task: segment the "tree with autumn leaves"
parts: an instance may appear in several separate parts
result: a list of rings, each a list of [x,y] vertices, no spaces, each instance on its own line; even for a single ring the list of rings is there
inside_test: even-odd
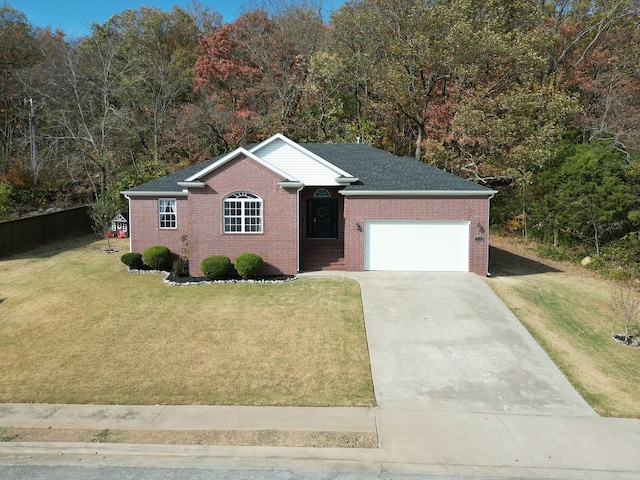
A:
[[[237,20],[205,35],[200,42],[200,55],[194,67],[196,75],[195,88],[209,99],[212,116],[211,126],[225,151],[250,141],[267,136],[274,132],[281,132],[287,136],[300,138],[299,129],[304,127],[306,89],[310,70],[310,61],[323,45],[325,27],[320,16],[309,8],[292,8],[271,17],[264,11],[254,10],[241,15]]]
[[[70,40],[62,32],[34,29],[20,12],[6,5],[0,9],[1,107],[0,210],[9,214],[19,204],[32,208],[45,203],[93,201],[105,192],[110,193],[281,132],[296,141],[327,142],[364,141],[399,155],[406,155],[497,189],[493,220],[528,235],[548,236],[541,216],[551,197],[568,198],[586,190],[563,191],[575,182],[554,183],[567,176],[574,177],[569,163],[583,161],[588,150],[605,163],[616,162],[616,177],[631,196],[637,195],[637,153],[640,149],[640,82],[639,4],[637,0],[350,0],[327,16],[313,2],[278,3],[278,8],[247,10],[232,22],[222,23],[220,16],[195,2],[189,10],[175,7],[169,13],[148,7],[123,11],[101,25],[93,25],[89,36]],[[29,188],[30,174],[25,124],[28,114],[21,103],[26,96],[35,99],[41,179],[39,193]],[[633,223],[616,221],[621,228],[604,228],[597,247],[636,228]],[[630,212],[637,208],[633,200],[623,207]],[[610,191],[600,188],[598,197],[606,197]],[[566,241],[586,237],[568,234]],[[569,222],[561,214],[553,222]]]

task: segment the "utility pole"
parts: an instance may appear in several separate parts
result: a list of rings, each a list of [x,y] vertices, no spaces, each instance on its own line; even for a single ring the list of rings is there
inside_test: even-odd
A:
[[[33,175],[33,193],[35,194],[38,184],[38,176],[37,153],[36,142],[35,121],[35,117],[34,102],[32,96],[25,101],[29,103],[30,108],[29,117],[29,125],[30,147],[30,152],[31,164]]]

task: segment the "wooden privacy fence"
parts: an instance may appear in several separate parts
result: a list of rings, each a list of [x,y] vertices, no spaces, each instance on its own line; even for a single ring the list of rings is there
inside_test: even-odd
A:
[[[76,236],[92,233],[92,225],[87,206],[77,208],[0,223],[0,258],[27,251],[52,242]]]

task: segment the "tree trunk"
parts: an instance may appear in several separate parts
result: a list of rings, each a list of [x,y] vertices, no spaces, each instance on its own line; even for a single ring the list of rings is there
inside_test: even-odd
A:
[[[418,129],[418,135],[416,140],[415,157],[416,160],[421,161],[422,157],[422,129]]]

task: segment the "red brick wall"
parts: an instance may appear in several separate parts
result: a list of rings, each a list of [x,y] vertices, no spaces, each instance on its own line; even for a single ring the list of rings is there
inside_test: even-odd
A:
[[[259,254],[265,262],[261,274],[293,274],[297,273],[296,216],[296,189],[283,189],[277,184],[283,179],[256,162],[242,158],[231,161],[215,171],[205,179],[206,187],[202,189],[191,189],[189,196],[189,206],[188,221],[190,225],[189,242],[190,274],[200,275],[199,264],[205,258],[212,255],[226,255],[233,261],[237,255],[247,252]],[[263,201],[263,233],[223,233],[223,200],[227,195],[241,191],[247,191],[260,197]]]
[[[233,160],[216,170],[205,179],[206,186],[202,188],[191,188],[188,197],[177,197],[177,230],[162,230],[158,228],[157,198],[133,197],[130,203],[131,239],[132,251],[140,252],[152,245],[165,245],[177,256],[181,251],[183,233],[188,236],[189,274],[196,276],[202,275],[200,264],[203,259],[212,255],[227,255],[233,263],[237,255],[247,252],[259,254],[265,260],[260,274],[293,274],[297,273],[296,238],[296,189],[282,189],[278,184],[282,179],[269,170],[253,161],[242,158]],[[242,191],[250,192],[263,199],[263,233],[223,233],[223,200],[227,195]]]
[[[168,247],[174,254],[179,255],[181,251],[181,235],[188,233],[187,210],[187,197],[172,197],[168,195],[156,197],[131,197],[129,218],[131,251],[141,253],[150,246],[160,245]],[[177,229],[160,229],[158,215],[158,198],[176,198],[177,222]]]
[[[469,243],[469,267],[471,272],[484,276],[487,274],[488,248],[488,212],[489,202],[486,197],[442,197],[438,198],[430,197],[397,197],[393,196],[376,198],[352,196],[346,196],[344,208],[345,220],[345,265],[347,271],[360,271],[364,270],[365,221],[370,220],[470,220]],[[474,240],[476,236],[482,236],[485,240],[479,243]],[[477,227],[478,223],[484,229],[484,233],[480,233]],[[362,231],[357,231],[356,222],[362,227]]]

